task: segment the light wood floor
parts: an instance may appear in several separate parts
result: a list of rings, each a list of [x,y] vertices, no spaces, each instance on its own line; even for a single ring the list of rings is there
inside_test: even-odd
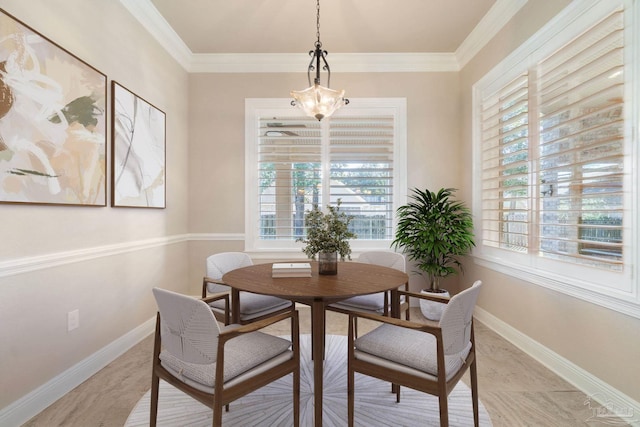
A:
[[[586,404],[587,396],[551,372],[480,323],[476,321],[476,335],[480,400],[486,408],[495,427],[507,427],[528,426],[543,427],[588,426],[603,425],[588,419],[594,414]],[[135,405],[150,387],[152,340],[151,335],[129,351],[25,424],[30,427],[77,426],[121,427]],[[340,314],[327,312],[327,334],[347,335],[347,316]],[[305,307],[300,309],[300,333],[310,333],[310,310]],[[411,319],[417,321],[424,319],[418,309],[411,309]],[[288,332],[283,324],[281,331],[276,327],[269,331],[275,334]],[[374,325],[359,323],[359,330],[363,331]]]

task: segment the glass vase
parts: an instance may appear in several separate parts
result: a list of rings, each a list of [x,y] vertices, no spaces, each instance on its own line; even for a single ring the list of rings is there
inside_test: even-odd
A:
[[[321,252],[318,254],[319,264],[319,274],[326,275],[336,275],[338,266],[337,252]]]

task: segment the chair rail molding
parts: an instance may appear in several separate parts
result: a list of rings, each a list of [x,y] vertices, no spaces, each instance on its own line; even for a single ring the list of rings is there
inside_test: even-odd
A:
[[[79,262],[136,251],[188,241],[189,235],[176,235],[121,243],[53,253],[13,259],[4,261],[0,261],[0,278],[16,275]]]

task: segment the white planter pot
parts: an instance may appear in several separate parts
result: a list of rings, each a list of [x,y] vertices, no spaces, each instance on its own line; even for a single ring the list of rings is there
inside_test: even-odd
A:
[[[446,304],[434,301],[422,299],[419,299],[420,307],[422,313],[426,318],[430,320],[439,321],[441,317],[444,308]],[[438,297],[444,297],[449,298],[450,294],[446,291],[436,293],[423,290],[421,290],[421,293],[431,295]]]

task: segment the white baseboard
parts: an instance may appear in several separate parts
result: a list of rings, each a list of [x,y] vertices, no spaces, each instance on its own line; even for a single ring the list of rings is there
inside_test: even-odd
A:
[[[52,404],[130,349],[153,332],[155,325],[155,316],[126,334],[117,339],[82,361],[68,369],[33,391],[19,399],[0,411],[0,426],[20,426]]]
[[[504,322],[480,307],[476,306],[474,316],[479,321],[543,365],[587,395],[589,399],[584,403],[593,411],[593,416],[588,421],[595,421],[606,422],[613,412],[632,426],[640,426],[640,403],[631,398],[583,369]]]
[[[632,426],[640,426],[640,403],[621,392],[507,324],[480,307],[476,307],[475,314],[476,319],[567,381],[582,391],[594,401],[590,406],[593,411],[593,422],[610,414],[612,409]],[[154,317],[69,369],[57,376],[47,383],[0,411],[0,426],[19,426],[26,422],[89,378],[152,333],[155,322]],[[602,406],[595,407],[595,402]]]

